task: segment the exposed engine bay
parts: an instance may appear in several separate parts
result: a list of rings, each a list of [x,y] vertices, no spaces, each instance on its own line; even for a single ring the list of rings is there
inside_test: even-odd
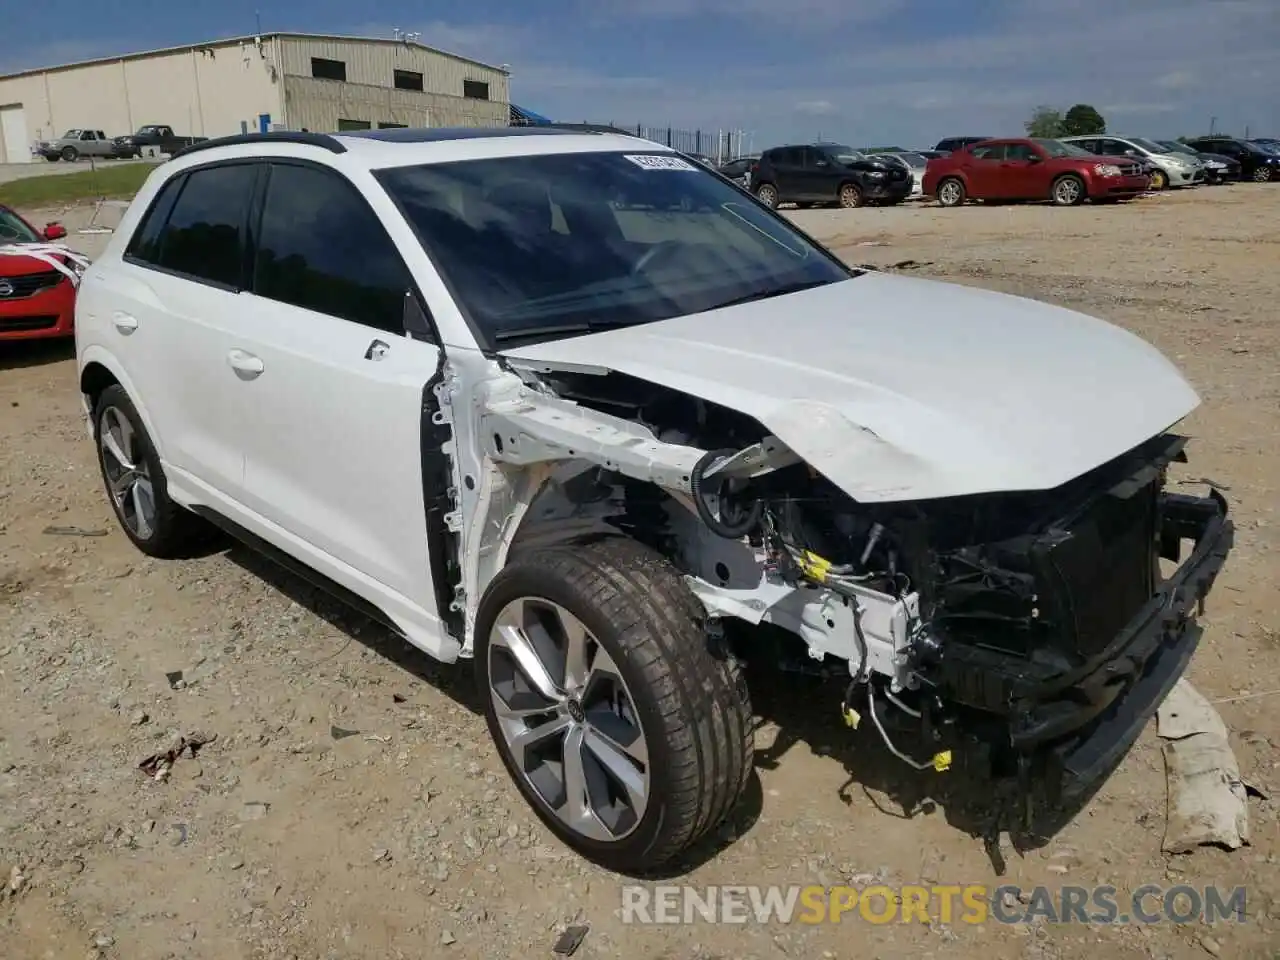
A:
[[[545,369],[523,370],[523,399],[490,404],[488,454],[500,463],[552,465],[510,548],[514,551],[573,529],[613,529],[652,546],[677,564],[713,620],[784,630],[810,668],[848,677],[841,714],[851,727],[868,718],[893,754],[917,769],[946,770],[952,763],[952,746],[979,749],[993,771],[1048,783],[1054,797],[1120,758],[1188,661],[1196,640],[1186,628],[1191,607],[1203,601],[1231,544],[1231,526],[1222,496],[1191,497],[1165,491],[1168,464],[1183,459],[1184,438],[1162,434],[1053,490],[991,493],[929,500],[859,503],[744,414],[622,373]],[[1190,556],[1171,578],[1161,576],[1160,560],[1182,561],[1185,540],[1194,541]],[[759,653],[748,638],[743,657]]]

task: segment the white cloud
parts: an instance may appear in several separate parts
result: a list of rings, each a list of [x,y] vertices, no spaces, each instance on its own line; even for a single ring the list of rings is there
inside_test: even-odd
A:
[[[824,99],[816,99],[814,100],[802,100],[795,105],[795,109],[802,113],[813,115],[829,115],[836,112],[836,107],[831,101]]]
[[[1198,82],[1197,76],[1192,72],[1185,70],[1175,70],[1157,78],[1154,85],[1160,88],[1168,90],[1179,90],[1194,87]]]

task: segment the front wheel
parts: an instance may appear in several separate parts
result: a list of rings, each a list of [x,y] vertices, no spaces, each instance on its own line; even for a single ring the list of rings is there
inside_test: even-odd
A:
[[[79,152],[74,146],[66,146],[61,151],[61,158],[67,162],[75,162],[79,157]]]
[[[864,195],[862,190],[857,183],[848,182],[841,185],[838,194],[838,201],[841,208],[854,208],[861,207],[864,203]]]
[[[1167,174],[1163,171],[1158,169],[1153,171],[1150,177],[1150,189],[1157,191],[1166,189],[1169,183]]]
[[[1087,196],[1087,190],[1081,178],[1071,175],[1061,177],[1054,182],[1051,191],[1051,199],[1054,204],[1062,206],[1077,205],[1083,202]]]
[[[1271,171],[1269,167],[1265,166],[1259,166],[1254,172],[1252,178],[1255,183],[1265,183],[1270,181],[1271,177]]]
[[[777,190],[774,185],[767,183],[758,185],[755,191],[756,196],[763,204],[772,209],[776,209],[778,205],[779,199]]]
[[[675,857],[722,822],[741,798],[752,772],[753,740],[749,697],[738,663],[713,643],[705,627],[705,613],[673,566],[657,553],[624,537],[553,547],[518,557],[496,576],[480,601],[475,626],[475,669],[484,700],[487,723],[505,767],[536,814],[564,843],[591,861],[621,873],[649,870]]]

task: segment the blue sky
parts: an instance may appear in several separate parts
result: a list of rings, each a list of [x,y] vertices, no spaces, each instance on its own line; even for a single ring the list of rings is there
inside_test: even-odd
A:
[[[207,5],[140,0],[60,0],[54,5],[19,4],[7,16],[0,37],[0,72],[253,32],[258,10],[263,29],[390,36],[393,27],[420,32],[424,43],[511,67],[513,100],[553,119],[749,130],[757,149],[777,140],[818,137],[860,144],[930,145],[944,135],[1016,135],[1036,104],[1093,103],[1115,131],[1161,137],[1206,131],[1213,116],[1220,130],[1280,136],[1280,0],[717,0],[475,0],[470,4],[381,0],[229,0]]]

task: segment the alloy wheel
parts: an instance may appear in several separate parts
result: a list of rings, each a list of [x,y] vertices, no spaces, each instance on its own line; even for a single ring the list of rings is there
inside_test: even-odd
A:
[[[155,531],[157,514],[153,482],[143,456],[138,437],[129,420],[117,407],[110,406],[103,411],[99,423],[99,447],[112,501],[123,523],[139,540],[149,540]]]
[[[1253,182],[1262,183],[1268,182],[1271,178],[1271,172],[1269,167],[1265,166],[1260,166],[1253,172]]]
[[[857,207],[861,204],[862,196],[861,190],[855,184],[846,184],[841,188],[840,195],[840,201],[842,207],[849,208]]]
[[[1082,187],[1079,181],[1069,177],[1058,181],[1054,188],[1054,195],[1057,202],[1064,205],[1074,204],[1080,199]]]
[[[629,835],[641,821],[648,805],[650,785],[648,748],[633,697],[612,657],[574,614],[548,600],[525,597],[507,603],[494,621],[487,652],[489,693],[506,752],[541,803],[571,831],[596,842],[615,842]]]
[[[939,201],[943,204],[949,206],[959,203],[962,195],[962,189],[959,183],[953,180],[949,180],[943,184],[939,190]]]

